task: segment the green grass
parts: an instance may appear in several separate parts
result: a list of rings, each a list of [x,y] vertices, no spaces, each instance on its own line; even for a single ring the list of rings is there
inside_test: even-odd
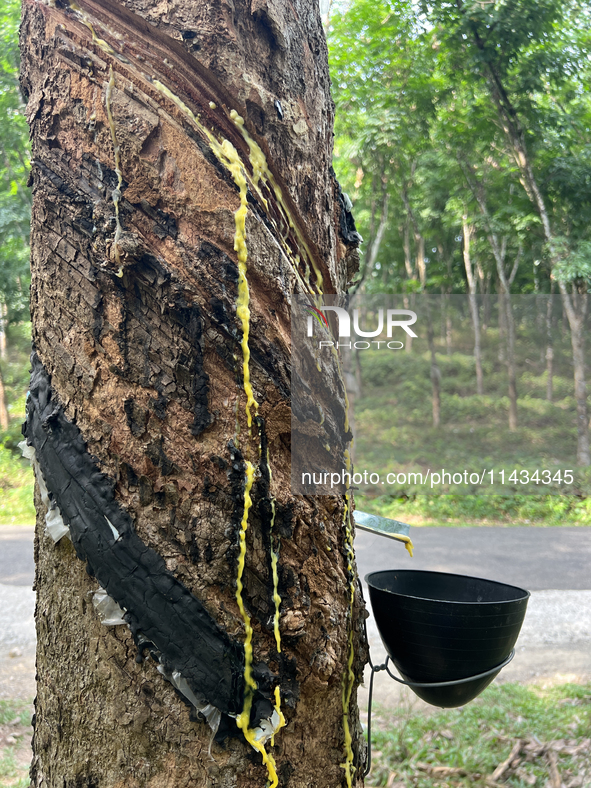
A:
[[[525,495],[504,496],[490,495],[413,495],[406,497],[379,496],[374,497],[357,492],[355,499],[358,509],[418,526],[433,526],[464,527],[481,525],[502,526],[578,526],[591,525],[591,498],[550,495],[545,496]]]
[[[443,710],[428,714],[401,708],[386,712],[374,711],[373,766],[367,785],[424,788],[439,786],[484,786],[499,764],[506,760],[516,743],[521,740],[523,744],[518,761],[498,780],[511,788],[523,788],[528,785],[545,786],[549,778],[549,757],[540,745],[555,743],[551,748],[557,752],[557,765],[563,781],[567,786],[572,777],[583,777],[578,786],[591,786],[591,744],[581,752],[573,754],[563,751],[570,746],[580,744],[591,735],[591,684],[581,685],[568,684],[547,688],[509,683],[488,688],[480,697],[461,709]]]
[[[1,700],[0,705],[0,788],[27,788],[29,784],[28,771],[30,746],[32,708],[30,703],[12,700]],[[10,736],[17,741],[12,744],[5,745],[5,736]]]
[[[28,463],[18,457],[17,453],[0,444],[0,525],[17,525],[31,524],[35,523],[35,511],[33,501],[34,477],[32,469]]]
[[[26,726],[30,725],[31,721],[31,708],[30,703],[24,701],[10,700],[0,700],[0,725],[8,724],[18,718],[21,725]]]
[[[441,373],[441,426],[432,427],[432,386],[430,378],[430,356],[421,340],[415,340],[412,353],[389,354],[374,349],[358,354],[362,395],[355,400],[355,468],[379,474],[382,483],[364,486],[355,493],[358,508],[417,525],[591,525],[591,505],[585,496],[591,496],[591,471],[576,469],[576,419],[569,348],[565,337],[557,337],[552,402],[546,400],[546,364],[526,327],[517,348],[518,390],[518,430],[508,430],[507,368],[498,358],[498,331],[491,327],[483,336],[484,368],[484,395],[476,395],[470,327],[454,334],[454,352],[447,356],[441,338],[437,338],[437,360]],[[495,485],[484,490],[477,484],[448,485],[435,495],[419,484],[388,482],[388,473],[426,472],[485,472],[486,484],[491,470],[495,470]],[[512,470],[552,470],[552,479],[558,467],[574,469],[574,484],[567,488],[563,476],[549,485],[522,485],[509,480]],[[503,467],[505,471],[505,485],[498,484]]]
[[[2,362],[2,372],[5,385],[10,422],[8,429],[0,433],[0,525],[12,525],[33,524],[35,520],[35,512],[33,502],[34,479],[33,472],[28,462],[21,459],[17,444],[22,440],[21,425],[25,417],[25,406],[29,377],[29,358],[31,346],[31,324],[26,322],[8,326],[7,335],[7,356]]]

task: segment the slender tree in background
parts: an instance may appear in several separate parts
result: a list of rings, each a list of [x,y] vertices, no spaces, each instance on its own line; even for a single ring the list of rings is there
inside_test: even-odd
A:
[[[481,395],[484,393],[481,348],[480,320],[477,300],[476,279],[470,252],[471,242],[474,232],[473,226],[468,223],[468,215],[463,212],[462,219],[463,255],[468,287],[469,300],[471,317],[474,331],[474,353],[476,372],[477,394]]]
[[[25,436],[52,498],[37,499],[37,692],[32,782],[37,788],[237,785],[341,786],[362,784],[364,749],[355,698],[363,664],[362,609],[352,556],[350,508],[341,497],[309,499],[290,494],[290,292],[340,292],[354,271],[346,241],[339,234],[343,202],[331,172],[332,118],[326,47],[317,4],[302,0],[283,5],[269,0],[151,2],[147,0],[82,0],[53,3],[24,0],[21,34],[22,77],[33,141],[32,310],[35,357]],[[72,539],[53,542],[42,526],[48,502],[47,520],[60,529],[63,518]],[[103,605],[103,620],[129,625],[103,626],[90,599]],[[114,601],[94,595],[100,584]]]
[[[9,324],[28,319],[28,288],[29,282],[28,247],[31,198],[26,186],[28,174],[28,131],[24,113],[24,105],[18,82],[18,35],[19,1],[7,0],[0,10],[0,432],[9,427],[9,418],[3,374],[9,350],[7,331]]]
[[[587,310],[586,254],[587,240],[577,236],[581,217],[565,215],[566,204],[560,205],[550,192],[543,189],[540,169],[544,139],[532,140],[532,131],[553,131],[560,141],[563,157],[587,167],[586,156],[588,130],[585,111],[573,90],[573,81],[588,72],[589,33],[580,20],[590,18],[591,10],[586,3],[545,0],[534,5],[520,0],[507,3],[422,3],[428,14],[441,23],[441,32],[471,71],[483,80],[491,98],[508,147],[518,169],[521,185],[538,215],[553,276],[557,281],[570,327],[573,357],[575,396],[577,404],[577,462],[585,467],[591,464],[585,370],[584,327]],[[553,111],[549,123],[540,122],[544,105],[538,96],[548,92]],[[498,269],[500,257],[499,244],[493,251]],[[575,260],[585,258],[585,266],[577,268]],[[555,116],[563,115],[557,124]],[[507,326],[511,336],[511,320]],[[507,292],[501,280],[502,291]],[[510,372],[510,390],[513,385]]]

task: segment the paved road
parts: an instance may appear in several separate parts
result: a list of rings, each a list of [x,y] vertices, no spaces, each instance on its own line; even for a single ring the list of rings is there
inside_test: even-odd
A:
[[[33,527],[16,527],[0,526],[0,700],[9,699],[30,700],[35,694],[35,645],[36,641],[34,618],[35,596],[32,587],[34,576],[33,547]]]
[[[384,569],[407,568],[452,572],[488,578],[519,586],[532,592],[525,621],[519,637],[514,661],[500,673],[496,681],[555,682],[591,680],[591,527],[563,528],[513,527],[429,528],[410,528],[415,550],[413,559],[399,542],[358,530],[355,544],[359,574],[363,579],[367,573]],[[375,697],[378,704],[387,709],[402,702],[424,706],[407,688],[402,688],[383,673],[376,675]],[[372,659],[378,665],[386,656],[374,619],[371,615],[367,623]],[[359,693],[360,709],[367,705],[367,689],[361,688]],[[365,684],[369,682],[369,669],[366,669]]]
[[[359,531],[355,540],[359,572],[362,579],[368,572],[391,568],[415,568],[471,574],[514,584],[532,591],[525,622],[519,639],[516,658],[501,674],[502,680],[591,680],[591,527],[569,528],[547,528],[525,527],[507,528],[475,527],[471,528],[413,528],[410,532],[416,547],[413,560],[401,544],[385,538]],[[32,527],[0,527],[0,698],[13,696],[17,668],[23,672],[22,694],[24,698],[33,693],[34,595],[31,589],[34,575]],[[386,706],[398,702],[399,686],[380,673],[376,679],[376,697]],[[367,621],[373,660],[380,662],[385,656],[375,624],[372,617]]]
[[[414,556],[412,560],[399,542],[358,530],[355,545],[360,577],[370,572],[392,568],[409,568],[453,572],[483,577],[519,586],[531,591],[546,590],[591,590],[591,527],[573,527],[549,528],[524,526],[507,528],[487,527],[448,528],[422,527],[411,528],[410,534],[415,546]]]
[[[572,527],[556,528],[522,527],[503,528],[487,527],[454,528],[450,527],[432,528],[411,528],[411,535],[416,548],[413,560],[400,544],[389,539],[358,531],[355,544],[360,576],[376,570],[399,567],[448,571],[485,577],[517,585],[532,591],[545,590],[591,590],[591,527]],[[33,550],[33,528],[0,526],[0,584],[31,587],[34,577]]]
[[[34,530],[33,526],[0,526],[0,583],[11,585],[32,587],[34,576],[33,545],[33,536]]]

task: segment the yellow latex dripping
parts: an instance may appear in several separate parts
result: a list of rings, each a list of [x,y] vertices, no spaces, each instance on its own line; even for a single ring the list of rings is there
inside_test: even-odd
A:
[[[271,501],[272,515],[270,527],[272,582],[273,582],[273,599],[275,607],[274,620],[274,633],[278,655],[281,652],[281,639],[279,626],[281,598],[278,589],[279,578],[278,571],[279,545],[276,551],[273,547],[273,534],[276,512],[275,500],[272,496]],[[286,724],[284,715],[281,711],[281,706],[280,687],[277,685],[274,692],[275,698],[274,708],[278,715],[279,719],[279,724],[272,737],[271,744],[273,747],[276,733]],[[267,451],[267,466],[269,473],[269,482],[272,483],[272,474],[268,448]]]
[[[273,757],[267,753],[263,743],[255,739],[255,733],[250,727],[250,717],[254,692],[258,688],[252,674],[253,651],[252,646],[252,636],[253,632],[250,617],[245,609],[242,595],[243,587],[242,578],[245,566],[246,548],[246,534],[248,527],[248,519],[249,511],[252,505],[251,492],[254,479],[254,466],[246,460],[246,478],[244,496],[244,509],[242,518],[239,538],[240,548],[238,562],[236,600],[244,622],[245,632],[244,650],[245,654],[244,683],[244,702],[243,709],[237,720],[237,724],[249,744],[261,753],[263,762],[267,768],[270,784],[269,788],[276,788],[278,784],[278,778]]]
[[[206,138],[212,151],[220,161],[229,169],[229,162],[223,148],[223,143],[220,143],[208,128],[204,126],[187,105],[167,87],[157,79],[153,79],[151,84],[176,105],[199,129]],[[260,148],[243,127],[244,120],[233,109],[230,116],[241,131],[246,141],[251,140],[254,152],[248,157],[254,170],[252,179],[253,187],[267,212],[271,224],[275,224],[268,210],[268,204],[258,186],[258,182],[266,171],[273,178],[268,168],[264,154]],[[305,290],[312,292],[310,286],[304,282],[297,268],[297,264],[288,248],[283,246],[294,273]],[[281,200],[280,207],[285,216],[286,211],[280,189],[277,185],[276,199]],[[234,147],[228,142],[235,154],[237,160],[240,161]],[[319,273],[320,279],[319,289],[321,292],[322,278]],[[289,224],[293,227],[293,222],[289,218]]]
[[[249,347],[250,311],[249,307],[250,295],[247,277],[247,262],[248,254],[246,240],[245,220],[248,211],[247,206],[247,184],[243,169],[236,150],[229,141],[224,140],[221,147],[226,159],[225,163],[240,191],[240,207],[235,213],[235,235],[234,248],[237,253],[239,278],[238,283],[237,314],[242,326],[242,337],[241,344],[243,356],[243,385],[247,399],[246,406],[247,423],[250,429],[252,421],[251,408],[258,409],[258,404],[255,399],[250,379],[250,351]]]
[[[211,150],[230,173],[239,190],[241,204],[235,214],[235,235],[234,248],[237,253],[239,272],[237,308],[237,315],[242,324],[243,334],[241,345],[243,354],[243,375],[244,387],[247,398],[246,410],[248,426],[252,423],[251,407],[257,412],[258,404],[254,398],[249,372],[250,351],[248,346],[250,319],[248,280],[246,275],[248,255],[245,224],[247,212],[247,181],[245,172],[237,151],[229,140],[224,140],[220,143],[187,106],[161,82],[153,80],[153,85],[195,123],[208,140]],[[278,781],[275,762],[272,755],[266,751],[264,744],[255,738],[255,732],[249,727],[254,691],[258,688],[252,674],[253,651],[252,646],[252,625],[243,603],[242,593],[243,589],[242,579],[246,554],[246,533],[248,525],[248,513],[252,504],[251,493],[254,476],[254,466],[247,460],[243,518],[241,522],[236,599],[245,625],[245,637],[244,702],[243,709],[236,721],[248,744],[261,753],[263,762],[267,768],[270,783],[268,788],[276,788]],[[279,627],[279,612],[281,600],[278,590],[277,553],[272,550],[271,561],[272,565],[275,609],[274,630],[278,653],[281,649]],[[278,685],[275,689],[275,709],[280,720],[275,733],[286,724],[281,709],[280,689]],[[254,179],[261,177],[253,164]],[[274,523],[275,503],[273,499],[272,503]]]
[[[241,204],[235,214],[235,229],[234,248],[237,253],[239,273],[237,307],[237,315],[242,325],[243,383],[247,399],[246,410],[248,428],[252,423],[252,414],[251,409],[258,410],[258,404],[255,399],[250,379],[250,352],[248,343],[250,323],[250,293],[246,274],[248,254],[246,239],[245,220],[248,212],[247,203],[247,184],[246,175],[237,151],[230,141],[225,139],[220,143],[179,97],[173,94],[167,87],[157,80],[153,80],[153,85],[179,107],[199,128],[206,137],[213,152],[221,163],[227,168],[239,190]]]
[[[242,595],[243,587],[242,578],[245,564],[246,548],[246,534],[248,526],[248,515],[252,504],[251,493],[254,477],[254,468],[252,463],[246,461],[246,478],[244,496],[244,507],[239,538],[239,550],[236,599],[245,627],[245,640],[244,644],[245,658],[244,678],[245,682],[245,696],[258,687],[252,676],[252,628],[249,616],[244,606]]]
[[[88,15],[83,10],[74,0],[65,0],[68,7],[77,13],[81,21],[90,30],[93,42],[99,46],[102,50],[108,54],[119,58],[118,54],[105,40],[98,37],[90,20]]]
[[[281,598],[278,591],[278,551],[273,550],[272,538],[275,519],[275,500],[271,498],[272,516],[270,529],[271,533],[271,561],[273,588],[273,599],[275,607],[274,620],[274,634],[278,653],[281,653],[281,640],[279,626]]]
[[[250,135],[244,126],[244,119],[233,109],[229,116],[240,131],[249,148],[249,158],[253,171],[253,180],[255,188],[261,180],[271,189],[288,225],[295,233],[300,250],[306,255],[306,267],[311,263],[315,274],[316,284],[319,293],[323,293],[323,277],[309,248],[299,228],[294,221],[286,204],[281,190],[268,166],[265,154],[257,143]],[[259,191],[262,200],[266,203]]]
[[[345,508],[343,522],[345,529],[345,546],[347,558],[347,570],[349,574],[349,623],[347,668],[343,677],[342,702],[345,758],[345,762],[341,765],[345,772],[346,781],[348,788],[352,788],[352,780],[355,769],[353,762],[352,740],[349,722],[349,708],[355,677],[353,669],[354,655],[353,626],[353,618],[355,587],[353,537],[350,518],[350,495],[347,491],[345,498]]]
[[[275,701],[274,708],[277,713],[279,717],[279,723],[272,736],[271,741],[271,746],[274,746],[274,742],[275,736],[280,729],[286,725],[286,721],[284,716],[281,710],[281,704],[280,689],[279,685],[276,685],[274,693]]]

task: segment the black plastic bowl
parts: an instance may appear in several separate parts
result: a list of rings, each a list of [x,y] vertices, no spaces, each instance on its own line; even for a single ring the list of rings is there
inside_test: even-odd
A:
[[[501,665],[512,651],[523,622],[530,594],[526,590],[494,581],[460,575],[416,570],[388,570],[372,573],[366,576],[374,616],[387,653],[404,679],[411,682],[426,683],[452,681],[476,676]],[[498,670],[485,677],[464,683],[445,687],[427,688],[411,687],[416,694],[430,704],[442,707],[454,707],[463,705],[478,695],[497,676]]]

